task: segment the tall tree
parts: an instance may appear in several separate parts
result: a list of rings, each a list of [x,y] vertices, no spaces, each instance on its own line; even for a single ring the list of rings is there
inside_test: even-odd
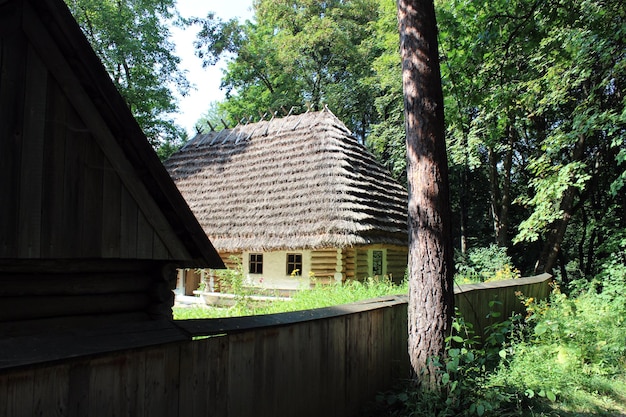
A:
[[[447,156],[445,140],[443,99],[438,54],[437,30],[433,0],[398,0],[398,16],[404,97],[409,199],[408,213],[409,239],[409,355],[417,383],[428,391],[437,391],[439,386],[439,375],[431,359],[436,356],[443,357],[446,335],[450,330],[454,309],[453,286],[453,251],[451,238]]]
[[[65,0],[69,7],[135,117],[155,149],[170,152],[185,134],[174,122],[171,114],[177,110],[177,103],[174,90],[183,95],[189,90],[189,84],[184,74],[178,67],[180,60],[174,53],[174,45],[170,39],[169,26],[183,22],[177,15],[174,0]]]
[[[231,121],[236,121],[268,111],[294,107],[301,111],[309,106],[314,110],[321,110],[326,103],[359,137],[364,138],[374,115],[374,99],[377,94],[367,82],[372,72],[370,64],[378,52],[375,45],[369,42],[378,11],[377,0],[324,1],[296,0],[258,0],[254,2],[255,21],[236,26],[233,21],[223,22],[211,14],[203,21],[197,44],[199,53],[211,63],[223,52],[233,53],[221,83],[227,92],[227,100],[222,106],[230,115]]]
[[[533,210],[520,225],[517,240],[537,240],[543,244],[535,268],[535,272],[552,271],[560,257],[564,271],[568,259],[585,252],[593,256],[602,240],[626,227],[626,219],[623,202],[611,189],[625,168],[619,166],[619,154],[625,150],[626,122],[626,45],[624,36],[626,24],[626,10],[623,2],[577,1],[555,1],[539,9],[534,17],[534,24],[542,39],[529,58],[530,62],[536,63],[533,77],[526,77],[525,92],[520,101],[534,121],[538,145],[535,152],[529,156],[527,168],[532,177],[528,194],[519,199]],[[570,247],[567,254],[562,253],[564,244]],[[607,219],[606,212],[617,214]],[[569,231],[582,234],[576,238]],[[589,250],[581,250],[585,245]]]

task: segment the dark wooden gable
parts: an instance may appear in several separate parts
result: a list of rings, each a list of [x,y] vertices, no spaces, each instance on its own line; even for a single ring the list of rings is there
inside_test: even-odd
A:
[[[222,268],[223,263],[158,158],[94,52],[62,0],[0,0],[0,352],[0,368],[110,350],[160,343],[187,338],[171,322],[176,267]]]
[[[142,259],[178,261],[186,266],[221,267],[221,261],[151,148],[139,127],[62,1],[0,0],[0,118],[0,259]]]

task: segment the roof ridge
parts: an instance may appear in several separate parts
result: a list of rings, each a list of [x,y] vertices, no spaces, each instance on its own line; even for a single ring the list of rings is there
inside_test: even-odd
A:
[[[213,130],[205,133],[200,132],[181,147],[181,151],[192,146],[198,147],[202,145],[211,146],[217,144],[225,144],[235,135],[234,143],[237,144],[250,140],[252,137],[259,136],[259,130],[263,130],[260,136],[267,136],[271,134],[279,135],[284,131],[295,131],[307,117],[314,117],[314,120],[320,119],[322,115],[327,114],[336,124],[336,126],[345,132],[350,136],[354,136],[352,131],[325,105],[323,109],[318,111],[311,111],[308,109],[304,113],[296,114],[289,113],[282,117],[276,117],[278,112],[274,111],[270,120],[263,120],[267,113],[264,114],[258,122],[250,122],[251,118],[246,119],[245,125],[241,121],[231,128],[227,128],[217,131]],[[278,123],[276,130],[270,129]],[[309,127],[312,127],[313,123],[309,123]],[[222,138],[225,133],[226,137]]]

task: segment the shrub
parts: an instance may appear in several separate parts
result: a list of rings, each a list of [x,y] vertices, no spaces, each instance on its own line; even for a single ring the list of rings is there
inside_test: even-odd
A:
[[[431,417],[462,416],[548,416],[561,415],[563,410],[603,415],[626,414],[626,409],[622,403],[626,395],[626,293],[613,291],[621,279],[621,265],[599,292],[597,284],[573,297],[562,294],[556,287],[549,301],[539,302],[519,296],[527,308],[527,317],[514,316],[487,329],[485,340],[481,341],[474,335],[471,324],[456,316],[453,324],[453,331],[447,339],[446,356],[442,358],[433,358],[441,374],[441,395],[421,392],[410,386],[378,396],[379,406],[387,406],[391,411],[386,415]],[[491,307],[496,308],[498,303],[492,301]]]
[[[549,302],[534,303],[527,300],[528,314],[527,321],[533,330],[527,337],[512,344],[511,354],[491,377],[489,383],[493,386],[506,386],[509,392],[523,393],[525,401],[543,397],[553,401],[558,399],[562,407],[589,408],[593,398],[602,395],[609,404],[625,394],[624,389],[626,357],[626,310],[624,306],[625,295],[607,300],[607,294],[589,291],[570,298],[556,288]]]
[[[506,252],[506,248],[495,245],[491,245],[487,247],[475,248],[470,249],[465,255],[458,253],[456,255],[456,267],[457,273],[454,279],[458,284],[520,278],[520,271],[513,266],[511,257]]]

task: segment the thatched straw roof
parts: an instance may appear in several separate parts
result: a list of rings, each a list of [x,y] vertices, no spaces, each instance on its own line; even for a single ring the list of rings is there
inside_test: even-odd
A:
[[[206,134],[198,134],[164,164],[215,247],[220,251],[305,249],[339,247],[378,243],[407,245],[407,193],[357,140],[340,120],[326,110],[253,123]]]

